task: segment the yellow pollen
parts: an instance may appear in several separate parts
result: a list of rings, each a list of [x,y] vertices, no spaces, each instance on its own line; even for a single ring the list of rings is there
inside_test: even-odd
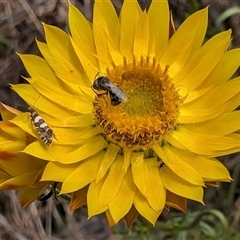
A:
[[[179,115],[179,107],[181,103],[180,97],[176,88],[168,74],[168,65],[162,70],[154,57],[150,62],[150,57],[142,58],[138,61],[134,56],[132,63],[128,63],[126,58],[123,59],[123,65],[117,66],[113,63],[112,69],[107,69],[106,77],[127,96],[127,101],[122,101],[117,105],[112,104],[111,94],[108,90],[104,95],[96,96],[94,103],[95,114],[97,122],[103,130],[103,133],[107,140],[116,144],[124,148],[143,149],[147,149],[149,145],[157,141],[161,141],[165,135],[171,131],[177,123],[177,119]]]

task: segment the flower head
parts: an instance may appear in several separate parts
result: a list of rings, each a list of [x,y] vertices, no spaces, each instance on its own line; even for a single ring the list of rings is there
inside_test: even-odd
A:
[[[148,11],[142,11],[136,1],[124,1],[119,18],[110,1],[95,1],[93,13],[93,23],[88,22],[85,18],[73,5],[69,4],[69,19],[70,35],[55,27],[44,24],[46,43],[36,41],[43,57],[19,54],[31,77],[26,79],[30,84],[13,85],[12,88],[34,109],[38,112],[54,133],[51,146],[47,147],[27,120],[23,121],[27,114],[23,113],[12,119],[15,125],[27,134],[36,137],[20,151],[34,158],[45,160],[46,164],[41,177],[42,182],[62,182],[60,194],[72,193],[72,198],[70,206],[72,210],[87,204],[89,217],[105,212],[111,226],[124,217],[129,226],[139,213],[154,225],[164,207],[171,207],[186,211],[186,198],[202,202],[204,186],[220,181],[231,181],[229,173],[215,157],[240,151],[240,138],[236,131],[240,129],[239,111],[234,111],[239,104],[240,78],[229,80],[239,65],[240,59],[240,49],[226,51],[231,38],[231,30],[219,34],[203,44],[207,23],[207,9],[203,9],[189,17],[171,37],[169,27],[169,11],[167,1],[153,0]]]
[[[19,111],[3,104],[1,106],[1,114],[4,121],[0,121],[0,141],[1,145],[0,154],[0,190],[9,190],[20,189],[20,201],[22,206],[29,204],[35,200],[45,190],[49,183],[43,182],[39,182],[41,175],[43,170],[46,165],[46,162],[21,152],[26,146],[28,144],[33,141],[33,137],[27,134],[20,128],[15,123],[15,121],[19,121],[18,117],[22,118]]]

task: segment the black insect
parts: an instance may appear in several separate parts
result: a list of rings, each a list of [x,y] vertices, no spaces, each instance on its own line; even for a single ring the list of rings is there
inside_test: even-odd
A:
[[[157,156],[158,168],[162,168],[165,167],[165,163],[159,158]]]
[[[57,195],[57,188],[56,190],[58,182],[54,182],[50,187],[50,191],[46,194],[44,194],[44,193],[39,196],[38,199],[39,201],[44,202],[51,198],[53,195],[58,202]]]
[[[41,140],[47,145],[50,146],[52,143],[52,137],[56,137],[55,136],[52,130],[43,119],[33,108],[29,107],[28,109],[30,113],[30,115],[32,122],[35,127],[37,131],[40,136]]]
[[[92,87],[92,88],[97,95],[98,96],[100,96],[104,94],[109,94],[111,100],[111,104],[114,105],[118,105],[123,102],[125,102],[127,101],[127,97],[125,93],[117,86],[116,86],[106,77],[98,77],[98,78],[94,80]],[[98,91],[104,91],[104,93],[99,94]]]
[[[165,165],[164,161],[163,163],[162,161],[159,165],[159,168],[163,168]]]

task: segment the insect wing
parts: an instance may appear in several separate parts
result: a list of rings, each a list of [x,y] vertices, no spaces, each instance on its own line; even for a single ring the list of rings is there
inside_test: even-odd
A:
[[[113,84],[109,81],[109,82],[105,84],[106,88],[113,93],[121,100],[125,102],[127,101],[127,97],[125,93],[118,87]]]

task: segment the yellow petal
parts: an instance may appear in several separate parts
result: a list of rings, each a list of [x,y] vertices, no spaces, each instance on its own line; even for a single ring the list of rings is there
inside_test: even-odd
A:
[[[201,156],[197,156],[199,157],[194,158],[194,167],[198,172],[204,179],[211,179],[211,181],[230,181],[231,179],[230,175],[226,167],[224,167],[224,165],[216,159],[210,158],[206,158]],[[190,159],[184,159],[185,161],[190,163]]]
[[[61,125],[59,128],[55,127],[53,129],[56,136],[56,139],[53,139],[54,145],[58,145],[58,147],[63,147],[64,149],[64,145],[67,145],[71,147],[75,150],[75,149],[81,145],[85,144],[89,139],[98,135],[103,131],[101,130],[100,130],[98,126],[94,127],[90,126],[86,127],[75,127],[63,128]],[[47,117],[46,120],[48,120]]]
[[[169,10],[168,3],[166,0],[162,1],[154,0],[151,3],[151,4],[147,13],[148,14],[149,22],[149,41],[150,39],[149,46],[149,54],[155,55],[157,60],[159,61],[168,44],[169,32]]]
[[[41,187],[35,188],[31,188],[29,187],[23,188],[19,191],[20,193],[20,197],[19,195],[20,200],[20,204],[22,208],[26,207],[27,206],[33,202],[43,193],[46,188],[47,185],[45,183],[40,186]]]
[[[109,145],[102,160],[101,160],[99,168],[97,173],[96,178],[95,180],[96,184],[100,182],[105,175],[108,170],[112,164],[114,160],[115,160],[120,149],[119,147],[113,144],[109,144]]]
[[[52,57],[57,59],[60,58],[68,64],[71,63],[71,68],[75,71],[83,72],[83,68],[71,44],[71,42],[68,34],[60,29],[54,26],[43,24],[47,45],[49,49],[52,54]],[[86,86],[90,86],[88,81],[85,82]],[[84,82],[82,82],[82,85],[84,85]]]
[[[44,161],[37,161],[32,157],[25,154],[19,153],[3,151],[1,148],[0,157],[0,165],[1,169],[12,176],[16,176],[24,174],[28,172],[36,172],[40,170],[44,164]]]
[[[100,191],[99,198],[99,208],[102,208],[108,205],[114,198],[119,190],[120,187],[123,181],[125,173],[124,174],[123,163],[123,157],[119,155],[117,157],[112,164],[108,171],[106,175],[106,178],[104,178],[102,186]]]
[[[26,133],[24,131],[14,124],[10,122],[2,121],[0,121],[0,127],[2,130],[3,131],[8,134],[20,140],[21,140],[25,141],[26,139]]]
[[[191,102],[195,100],[196,99],[200,98],[208,92],[212,87],[213,86],[205,88],[200,88],[189,92],[188,88],[185,87],[187,86],[180,86],[179,93],[182,98],[186,97],[185,98],[183,101],[184,105],[189,102]]]
[[[236,109],[240,104],[240,93],[239,93],[233,97],[229,102],[229,104],[228,104],[226,109],[225,112],[231,112],[235,110],[236,110]]]
[[[238,152],[240,151],[240,146],[239,146],[237,147],[236,147],[224,150],[214,152],[216,153],[212,155],[207,156],[210,158],[213,157],[217,157],[227,155]],[[232,133],[225,136],[231,139],[232,140],[240,142],[238,141],[240,141],[240,137],[239,133]]]
[[[194,168],[181,159],[180,151],[176,152],[174,147],[170,146],[171,145],[166,145],[161,148],[157,143],[150,147],[152,148],[167,166],[177,175],[183,179],[194,185],[200,186],[204,186],[204,183],[202,178]]]
[[[199,108],[193,104],[194,105],[190,107],[188,104],[182,105],[179,110],[180,112],[180,114],[178,118],[179,123],[183,124],[186,123],[197,123],[206,121],[217,117],[225,111],[227,107],[227,104],[220,106],[218,107],[220,108],[216,108],[212,106],[207,108],[207,104],[205,108]]]
[[[120,26],[121,30],[120,37],[120,48],[122,55],[122,56],[126,56],[128,59],[132,60],[133,54],[133,47],[135,31],[136,26],[139,16],[141,12],[140,6],[136,0],[127,0],[123,2],[123,5],[120,14]]]
[[[113,218],[109,210],[106,210],[105,214],[107,218],[109,227],[111,227],[115,225],[116,223]]]
[[[21,113],[22,112],[18,110],[2,103],[0,103],[0,110],[2,119],[5,121],[13,119],[13,118]]]
[[[30,82],[32,87],[36,90],[41,94],[50,100],[65,108],[79,113],[88,114],[92,112],[92,104],[87,100],[86,100],[84,96],[78,96],[71,94],[65,93],[67,92],[61,89],[63,88],[58,88],[53,85],[49,83],[45,84],[41,82],[37,79],[32,79]]]
[[[41,179],[41,181],[49,181],[60,182],[64,182],[64,181],[79,165],[79,163],[69,164],[63,164],[56,162],[48,162],[43,172]]]
[[[4,183],[6,181],[12,177],[11,175],[0,169],[0,184]]]
[[[146,219],[154,226],[157,219],[161,212],[162,211],[156,211],[152,209],[147,200],[139,191],[137,191],[134,200],[134,205],[136,209],[139,213],[140,214]]]
[[[213,86],[219,85],[229,80],[232,76],[239,66],[240,60],[240,49],[232,49],[224,54],[222,58],[217,65],[205,80],[201,86],[201,88],[202,88],[206,87],[215,85]]]
[[[113,61],[115,65],[122,65],[123,61],[123,57],[116,46],[115,47],[114,43],[110,37],[103,28],[102,35],[104,36],[106,45],[107,45],[108,51],[110,55],[111,61],[112,63]],[[107,64],[104,60],[101,56],[102,55],[98,56],[100,63],[101,66],[100,71],[106,71],[104,67],[105,64]]]
[[[119,20],[115,10],[110,0],[105,0],[104,2],[102,1],[96,1],[94,5],[93,18],[93,30],[95,43],[97,51],[97,53],[108,65],[104,66],[101,67],[105,68],[108,67],[109,64],[111,64],[111,60],[110,55],[108,51],[108,47],[105,40],[105,34],[102,32],[106,31],[111,38],[115,46],[118,47],[119,45],[119,31],[120,27],[119,24]]]
[[[86,70],[89,69],[93,72],[91,72],[91,77],[90,78],[84,75],[82,75],[78,80],[80,81],[76,81],[76,79],[68,78],[72,76],[71,75],[67,75],[62,78],[63,79],[57,78],[57,82],[54,82],[54,85],[65,89],[66,92],[73,93],[79,95],[81,94],[80,90],[81,88],[82,92],[86,94],[90,99],[91,101],[93,98],[92,94],[93,96],[92,89],[90,92],[89,84],[87,84],[87,88],[85,85],[82,85],[82,82],[88,82],[88,80],[80,80],[86,78],[90,80],[89,83],[93,79],[96,74],[97,70],[87,59],[87,63],[84,62],[85,63],[84,68],[85,69],[84,73],[90,73]],[[47,59],[48,56],[48,61],[52,62],[53,65],[57,63],[52,59],[51,58],[51,54],[49,51],[47,44],[40,42],[36,40],[38,47]],[[78,47],[72,42],[74,48],[78,57],[81,56],[82,64],[83,64],[83,60],[87,57],[82,56],[79,51]],[[51,80],[51,78],[43,78],[44,82],[47,82],[48,79]],[[85,90],[88,89],[88,91]],[[52,80],[51,83],[53,82]]]
[[[81,146],[87,143],[89,139],[88,138],[86,139],[83,137],[89,136],[89,138],[90,138],[97,135],[95,129],[83,129],[81,132],[81,129],[73,128],[58,128],[60,129],[54,128],[53,131],[56,135],[56,139],[54,138],[52,139],[53,143],[50,147],[43,143],[40,139],[28,145],[24,150],[23,152],[24,152],[42,159],[56,161],[56,159],[60,154],[64,155],[70,152],[74,152],[75,151]],[[36,128],[34,133],[37,134],[38,139],[40,135],[36,133]],[[66,161],[62,163],[68,163]],[[32,131],[35,129],[30,129]]]
[[[81,161],[99,152],[104,149],[108,146],[108,144],[105,139],[102,136],[98,135],[100,136],[95,136],[82,146],[75,150],[75,151],[60,155],[56,158],[56,161],[63,163],[73,163]],[[93,147],[94,145],[94,149]]]
[[[216,66],[222,57],[227,48],[230,41],[231,32],[230,30],[225,32],[220,33],[208,41],[189,59],[187,63],[178,74],[174,77],[173,81],[178,85],[188,85],[189,90],[193,90],[198,87],[211,72]]]
[[[60,78],[73,83],[78,79],[81,84],[87,86],[91,86],[90,81],[83,74],[83,69],[79,60],[73,49],[69,36],[63,31],[55,27],[50,25],[44,24],[43,26],[44,28],[46,39],[48,50],[48,52],[41,48],[42,45],[38,45],[40,50],[42,54],[57,76]]]
[[[26,186],[30,185],[35,182],[34,181],[37,174],[37,172],[33,171],[35,172],[27,172],[22,174],[15,177],[10,178],[0,185],[0,190],[13,190],[20,189]]]
[[[131,170],[130,168],[124,177],[123,181],[119,189],[119,190],[114,198],[110,203],[109,206],[109,210],[114,221],[116,223],[126,215],[130,210],[133,204],[136,188],[135,184],[133,182]]]
[[[72,150],[73,152],[76,148],[75,146],[73,147],[67,145],[61,146],[58,145],[53,143],[51,146],[48,146],[40,140],[38,140],[28,145],[22,152],[38,158],[50,161],[56,161],[56,159],[59,155],[63,155],[67,153]],[[65,163],[68,163],[66,158]]]
[[[134,45],[133,54],[138,58],[142,57],[141,56],[145,57],[148,55],[149,37],[149,21],[148,16],[145,11],[144,13],[141,13],[137,22],[135,31],[134,40]]]
[[[93,37],[92,25],[79,10],[70,3],[69,6],[69,26],[71,33],[72,38],[71,41],[75,43],[73,46],[75,50],[77,45],[79,46],[77,51],[76,52],[84,68],[89,79],[93,79],[94,75],[95,74],[90,74],[94,72],[95,72],[94,68],[98,67],[98,63],[96,57],[92,54],[96,54],[96,49]],[[81,56],[85,56],[91,64],[88,65],[83,62],[81,57],[79,57],[79,50],[81,50]]]
[[[132,150],[128,149],[124,149],[124,169],[125,173],[127,173],[129,166],[130,168],[131,158]]]
[[[95,125],[95,121],[94,121],[92,113],[88,113],[90,114],[80,114],[75,116],[65,117],[64,117],[60,119],[52,118],[53,119],[49,120],[49,123],[51,123],[51,126],[60,127],[64,127],[75,128],[73,127],[79,128],[86,127],[90,127],[94,125]],[[99,132],[95,134],[101,133],[100,132],[102,131],[98,131]]]
[[[170,40],[169,45],[165,53],[162,58],[160,63],[163,69],[168,65],[170,67],[168,72],[171,77],[174,77],[183,67],[188,60],[192,53],[194,53],[201,45],[206,31],[207,23],[207,8],[197,12],[186,19],[184,23],[181,24],[179,28],[175,33]],[[175,79],[173,80],[178,82]]]
[[[180,142],[182,141],[180,141],[174,137],[174,134],[172,137],[172,134],[169,134],[165,136],[164,139],[166,142],[171,143],[169,144],[175,147],[183,150],[187,150],[187,148]]]
[[[14,137],[13,137],[6,133],[1,130],[0,133],[0,147],[1,151],[7,152],[20,151],[25,148],[25,142],[22,141],[22,139],[20,140]],[[4,154],[3,156],[0,156],[0,160],[2,157],[5,158]]]
[[[193,185],[183,179],[179,177],[169,168],[168,167],[164,167],[164,168],[159,170],[159,174],[160,174],[164,185],[166,189],[177,195],[203,203],[203,190],[201,186],[199,186]]]
[[[81,60],[81,65],[82,63],[86,75],[90,81],[91,82],[95,81],[94,80],[94,78],[99,71],[99,66],[96,56],[91,51],[91,49],[89,49],[90,53],[86,48],[87,51],[87,53],[83,50],[82,49],[85,48],[84,43],[81,44],[83,45],[82,48],[80,48],[81,46],[79,46],[78,42],[71,38],[71,41],[77,55],[80,60]],[[95,58],[96,66],[93,64],[92,59]],[[89,57],[90,55],[91,57],[91,58]]]
[[[59,84],[59,80],[52,70],[47,62],[42,58],[38,56],[29,54],[18,54],[18,55],[21,59],[26,69],[30,76],[40,80],[47,81],[49,81],[51,78],[51,83],[55,85],[56,86],[60,86]]]
[[[50,115],[54,115],[56,118],[60,118],[63,116],[72,116],[71,112],[70,112],[58,105],[50,101],[43,96],[39,95],[39,93],[29,84],[21,84],[17,85],[11,85],[11,87],[19,96],[23,98],[28,105],[34,107],[32,108],[42,110],[42,112],[45,112]]]
[[[105,1],[100,0],[96,0],[94,6],[94,14],[93,18],[95,18],[96,23],[97,21],[99,25],[99,26],[104,28],[108,32],[110,37],[112,38],[114,44],[118,49],[119,45],[120,25],[118,15],[117,17],[117,13],[111,1],[109,0],[103,0]],[[103,25],[100,25],[99,22],[102,21],[103,21]]]
[[[211,120],[201,123],[190,125],[188,127],[189,130],[205,134],[209,134],[210,133],[216,135],[226,135],[234,132],[240,129],[240,120],[239,122],[240,116],[240,111],[233,111],[235,112],[231,112],[223,114]]]
[[[61,191],[60,194],[74,192],[84,187],[90,183],[95,179],[97,172],[99,168],[100,162],[104,155],[104,151],[101,151],[95,155],[88,158],[81,163],[67,176],[62,185]]]
[[[239,147],[240,145],[238,141],[226,136],[222,136],[206,134],[199,133],[188,130],[187,127],[179,126],[175,132],[175,130],[170,133],[173,138],[179,142],[184,146],[191,152],[203,155],[209,155],[211,156],[215,154],[219,151],[224,151],[235,147]]]
[[[209,102],[211,101],[211,107],[214,108],[219,108],[219,107],[239,93],[240,83],[240,77],[237,77],[225,83],[220,86],[213,88],[200,98],[193,102],[182,106],[183,108],[187,108],[187,107],[191,109],[194,108],[206,108],[206,106],[209,106]]]
[[[157,160],[156,158],[152,158],[144,159],[143,153],[133,153],[131,157],[131,162],[133,178],[134,182],[141,193],[147,200],[152,208],[154,210],[157,212],[162,211],[164,207],[166,195],[165,194],[165,190],[163,187],[161,178],[159,175],[157,164]]]
[[[181,157],[182,160],[194,168],[198,173],[201,177],[211,179],[212,177],[212,181],[219,181],[222,179],[226,180],[230,180],[231,179],[228,171],[221,162],[216,159],[212,158],[207,158],[199,155],[193,154],[187,151],[183,151],[179,149],[171,147],[172,151],[173,150],[176,155]]]
[[[89,218],[93,216],[101,213],[106,211],[108,208],[108,206],[105,206],[101,208],[99,208],[99,196],[102,186],[104,182],[105,181],[102,181],[96,185],[94,180],[90,185],[88,191],[87,198],[88,214]]]

